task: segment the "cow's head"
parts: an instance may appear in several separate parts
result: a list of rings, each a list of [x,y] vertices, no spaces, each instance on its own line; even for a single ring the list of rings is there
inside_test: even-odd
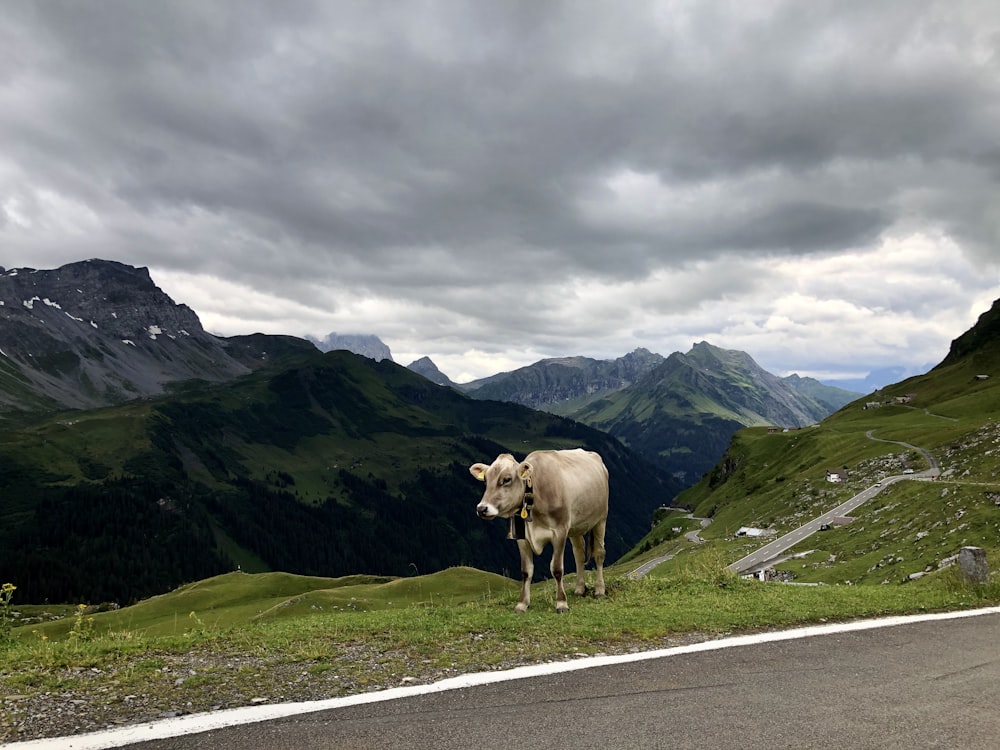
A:
[[[511,454],[502,454],[490,465],[477,463],[470,466],[470,474],[487,484],[484,494],[476,509],[477,514],[482,518],[488,520],[498,517],[508,518],[514,515],[521,507],[524,501],[525,481],[531,478],[531,465],[526,462],[518,463]]]

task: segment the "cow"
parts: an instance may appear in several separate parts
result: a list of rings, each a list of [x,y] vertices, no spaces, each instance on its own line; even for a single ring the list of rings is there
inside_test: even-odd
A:
[[[491,520],[496,517],[511,519],[511,537],[517,539],[521,562],[522,589],[515,611],[524,612],[529,607],[535,555],[540,554],[547,544],[552,543],[551,573],[556,583],[556,612],[563,613],[569,609],[563,583],[565,546],[568,537],[572,544],[577,575],[574,593],[581,596],[586,593],[585,568],[588,557],[592,557],[596,565],[595,596],[604,596],[603,565],[606,553],[604,543],[608,509],[608,473],[602,459],[597,453],[581,449],[533,451],[520,463],[510,454],[501,454],[489,465],[477,463],[469,467],[470,473],[487,485],[476,510],[480,519]],[[585,535],[590,532],[590,548],[585,544]]]

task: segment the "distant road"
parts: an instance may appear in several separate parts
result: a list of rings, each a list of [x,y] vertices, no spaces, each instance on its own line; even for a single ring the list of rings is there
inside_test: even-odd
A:
[[[726,569],[739,573],[747,572],[759,568],[818,531],[826,524],[830,524],[835,518],[849,515],[852,511],[878,494],[886,487],[897,482],[907,480],[924,480],[936,477],[940,474],[939,465],[931,453],[923,448],[900,441],[886,440],[874,437],[871,430],[866,433],[868,439],[902,445],[920,453],[931,467],[927,470],[911,474],[895,475],[888,477],[858,493],[842,504],[729,565]]]
[[[651,559],[629,573],[628,577],[632,579],[639,579],[644,577],[652,570],[661,564],[675,558],[675,553],[664,555]],[[699,530],[686,532],[685,537],[688,541],[697,544],[701,544],[706,541],[699,536]],[[712,520],[708,518],[697,518],[688,513],[687,518],[700,521],[700,527],[704,528],[711,524]]]
[[[926,471],[914,475],[910,475],[911,479],[915,476],[920,477],[935,477],[940,474],[938,462],[930,452],[924,448],[910,444],[906,442],[889,440],[878,438],[873,435],[874,430],[870,430],[865,433],[867,438],[874,441],[898,444],[919,452],[927,462],[930,468]],[[947,419],[952,419],[945,417],[941,417]]]

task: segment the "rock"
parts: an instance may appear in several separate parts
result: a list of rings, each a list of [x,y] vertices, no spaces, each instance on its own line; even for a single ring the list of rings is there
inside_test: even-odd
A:
[[[979,547],[967,546],[960,549],[958,556],[958,563],[960,568],[966,579],[974,583],[981,584],[986,583],[989,577],[989,573],[985,550]]]

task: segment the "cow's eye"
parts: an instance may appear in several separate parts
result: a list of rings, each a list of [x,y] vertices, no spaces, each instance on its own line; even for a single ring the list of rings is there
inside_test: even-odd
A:
[[[511,477],[507,476],[506,476],[501,479],[501,485],[509,485],[511,482]]]

